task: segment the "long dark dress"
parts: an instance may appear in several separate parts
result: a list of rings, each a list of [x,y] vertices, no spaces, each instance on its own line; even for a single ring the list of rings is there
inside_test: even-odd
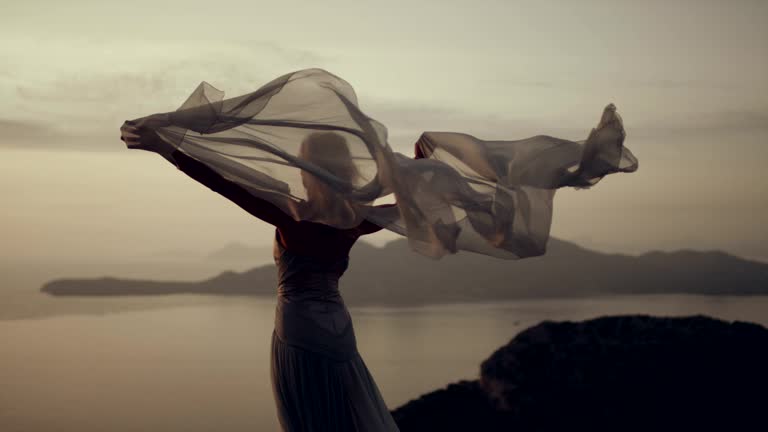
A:
[[[348,256],[323,259],[293,253],[285,249],[276,237],[274,251],[278,274],[278,299],[271,348],[271,379],[280,422],[285,431],[394,431],[398,429],[374,381],[358,351],[352,321],[338,288],[339,279],[348,266]]]

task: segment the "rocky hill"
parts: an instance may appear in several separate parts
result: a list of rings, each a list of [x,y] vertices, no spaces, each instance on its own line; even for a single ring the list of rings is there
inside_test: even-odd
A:
[[[432,430],[451,431],[765,431],[765,409],[768,378],[768,329],[758,325],[742,322],[726,322],[701,316],[681,318],[656,318],[648,316],[615,316],[580,322],[545,322],[525,330],[481,363],[479,380],[459,382],[410,402],[392,412],[402,432]]]

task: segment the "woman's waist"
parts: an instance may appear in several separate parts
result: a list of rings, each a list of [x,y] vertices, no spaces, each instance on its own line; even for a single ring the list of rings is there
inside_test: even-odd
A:
[[[335,295],[339,295],[339,289],[338,278],[310,275],[297,276],[290,277],[283,277],[279,278],[278,289],[278,295],[299,294],[312,296],[313,295],[320,296]]]
[[[294,294],[279,295],[276,307],[276,323],[279,328],[289,322],[293,328],[306,330],[316,326],[324,327],[330,322],[337,326],[341,323],[351,323],[351,317],[339,293],[331,294],[325,294],[302,292]]]
[[[356,342],[350,314],[338,295],[336,297],[322,300],[316,299],[298,299],[291,297],[278,297],[275,318],[275,331],[281,340],[288,344],[341,359],[345,359],[356,353]]]

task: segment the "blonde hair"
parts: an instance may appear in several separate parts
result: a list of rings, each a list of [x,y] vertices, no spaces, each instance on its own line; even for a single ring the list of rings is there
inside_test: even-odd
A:
[[[311,133],[305,137],[300,146],[298,156],[303,159],[327,171],[339,179],[341,183],[345,183],[351,186],[360,178],[360,173],[353,160],[346,138],[338,133],[329,131],[320,131]],[[302,170],[302,178],[307,195],[307,202],[312,208],[313,213],[327,213],[329,219],[342,213],[352,217],[354,213],[353,205],[325,182],[319,179],[312,173]]]
[[[322,132],[314,132],[306,136],[302,142],[299,151],[299,157],[308,161],[328,171],[343,181],[351,183],[355,181],[360,175],[356,166],[353,161],[350,150],[345,137],[337,133],[324,131]]]

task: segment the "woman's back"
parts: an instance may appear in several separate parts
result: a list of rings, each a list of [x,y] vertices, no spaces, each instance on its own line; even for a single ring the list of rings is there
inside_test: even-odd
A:
[[[348,256],[353,245],[362,234],[362,230],[356,228],[343,230],[331,227],[323,224],[305,221],[300,221],[282,225],[276,228],[277,234],[276,241],[287,250],[298,255],[308,256],[323,260],[333,260]]]

